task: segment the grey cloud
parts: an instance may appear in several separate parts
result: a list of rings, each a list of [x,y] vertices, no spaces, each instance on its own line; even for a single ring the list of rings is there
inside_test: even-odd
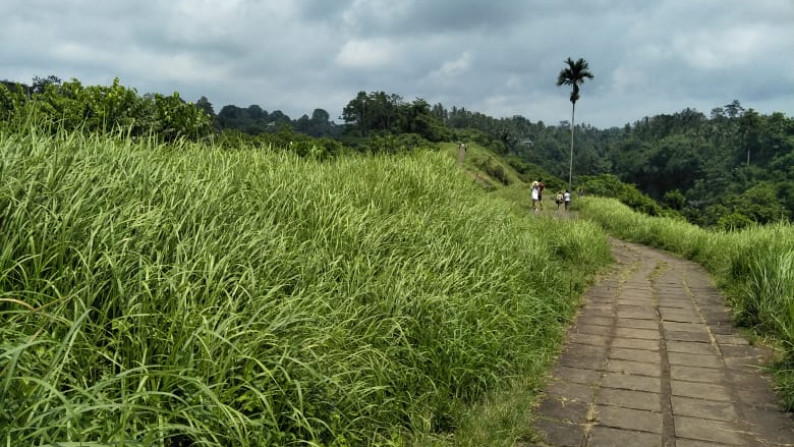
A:
[[[576,119],[599,126],[621,125],[654,113],[671,113],[691,106],[705,112],[736,99],[764,113],[781,106],[788,115],[794,111],[794,42],[789,31],[794,20],[794,3],[787,0],[724,0],[718,1],[664,0],[640,3],[634,0],[499,0],[331,0],[142,0],[135,2],[88,0],[4,0],[5,15],[0,18],[0,57],[4,62],[0,77],[27,82],[34,75],[76,76],[85,82],[105,82],[115,76],[142,92],[179,90],[187,99],[205,95],[217,106],[258,104],[269,110],[280,109],[295,117],[321,107],[336,117],[358,91],[384,90],[411,100],[415,97],[501,116],[517,114],[552,124],[569,118],[570,106],[565,89],[555,87],[556,76],[567,57],[587,59],[596,77],[584,85]]]

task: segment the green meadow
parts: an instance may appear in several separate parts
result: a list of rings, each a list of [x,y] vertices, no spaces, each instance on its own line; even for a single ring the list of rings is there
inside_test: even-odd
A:
[[[611,262],[604,234],[596,224],[583,221],[556,221],[531,215],[508,194],[491,195],[455,165],[454,158],[432,149],[397,155],[356,155],[321,161],[279,150],[242,146],[230,150],[203,143],[158,144],[154,139],[44,132],[35,129],[0,132],[0,442],[8,446],[207,446],[510,445],[525,434],[532,401],[578,304],[579,296],[598,269]]]

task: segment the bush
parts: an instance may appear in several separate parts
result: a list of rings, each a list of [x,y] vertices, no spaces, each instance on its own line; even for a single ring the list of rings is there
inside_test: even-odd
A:
[[[635,210],[651,216],[661,216],[667,214],[663,208],[655,201],[642,193],[633,185],[623,183],[615,176],[608,174],[603,174],[599,176],[584,176],[580,177],[580,183],[579,187],[585,194],[606,197],[615,198]]]
[[[4,86],[0,87],[0,119],[20,128],[29,125],[29,120],[53,132],[78,130],[92,132],[115,132],[120,130],[134,136],[154,134],[166,141],[175,141],[182,138],[194,140],[207,136],[211,131],[211,118],[192,104],[184,102],[176,92],[169,96],[157,94],[141,98],[135,90],[123,87],[117,77],[111,86],[84,86],[77,80],[62,83],[53,81],[45,83],[30,94],[21,90],[15,93],[11,92]]]

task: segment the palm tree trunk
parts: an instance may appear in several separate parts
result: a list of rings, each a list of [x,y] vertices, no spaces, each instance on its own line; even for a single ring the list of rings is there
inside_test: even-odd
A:
[[[571,138],[570,157],[569,176],[568,189],[572,194],[572,171],[573,159],[574,137],[574,128],[575,106],[575,102],[572,102],[572,108],[571,131]]]

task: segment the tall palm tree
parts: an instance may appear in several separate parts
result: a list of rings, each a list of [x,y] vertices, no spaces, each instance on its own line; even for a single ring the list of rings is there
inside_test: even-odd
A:
[[[568,189],[571,190],[572,180],[573,149],[574,147],[574,127],[575,107],[576,101],[580,98],[579,93],[579,86],[587,79],[591,79],[595,76],[589,71],[589,65],[584,59],[580,58],[574,62],[570,57],[564,62],[567,66],[559,73],[557,81],[557,86],[570,85],[572,88],[570,99],[572,103],[571,136],[569,178]]]

